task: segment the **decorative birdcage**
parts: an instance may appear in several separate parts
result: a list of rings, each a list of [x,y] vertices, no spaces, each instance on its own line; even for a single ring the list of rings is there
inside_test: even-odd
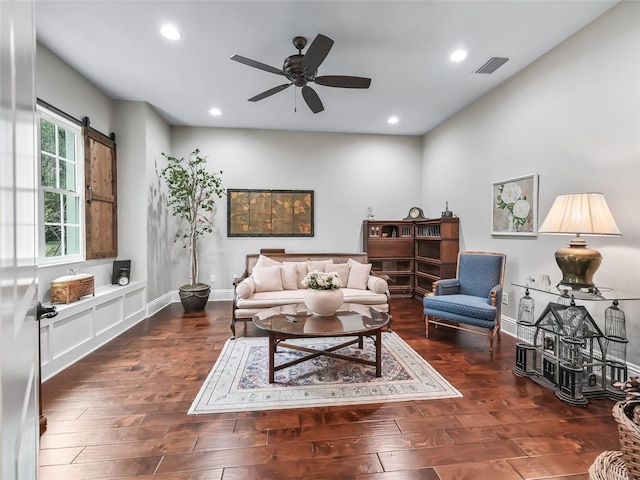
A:
[[[536,372],[540,377],[540,383],[549,388],[557,389],[560,398],[574,405],[585,405],[584,393],[602,393],[606,388],[604,354],[604,335],[584,306],[577,306],[573,301],[568,305],[549,303],[535,324],[534,345],[541,354],[540,367],[536,366]]]
[[[585,345],[585,339],[571,336],[562,336],[560,339],[560,348],[558,370],[558,377],[559,389],[555,394],[560,398],[574,405],[585,405],[589,402],[583,397],[583,378],[584,374],[583,357],[583,349]]]
[[[517,324],[516,363],[513,372],[518,375],[521,376],[536,370],[536,350],[533,344],[534,343],[535,307],[535,301],[531,298],[527,289],[524,296],[519,301]]]
[[[530,297],[528,289],[527,289],[524,296],[520,299],[519,304],[517,321],[518,325],[529,326],[533,326],[535,323],[535,301]],[[518,340],[527,341],[519,335],[518,335]],[[533,337],[530,343],[532,343]]]
[[[605,310],[605,337],[606,359],[606,365],[609,381],[607,387],[612,394],[618,396],[619,390],[611,385],[616,382],[625,381],[628,375],[626,361],[626,353],[628,342],[626,330],[626,321],[624,312],[618,308],[618,302],[616,299],[612,305]]]
[[[555,294],[551,291],[534,288],[529,278],[525,285],[516,285],[525,288],[525,295],[520,300],[518,307],[516,355],[514,374],[527,377],[542,386],[555,392],[563,401],[575,405],[585,406],[590,398],[609,398],[613,400],[622,400],[625,394],[613,384],[620,385],[627,377],[626,353],[628,342],[625,317],[610,289],[574,290],[557,288],[561,293],[556,302],[549,302],[531,326],[531,319],[534,315],[535,302],[529,295],[529,290]],[[582,305],[576,306],[576,300],[584,300],[588,302],[613,301],[612,305],[605,310],[602,329],[594,320],[588,310]]]

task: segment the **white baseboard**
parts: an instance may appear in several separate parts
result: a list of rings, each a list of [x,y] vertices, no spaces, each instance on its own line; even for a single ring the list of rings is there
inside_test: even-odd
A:
[[[148,303],[145,310],[147,318],[153,315],[172,303],[173,299],[172,298],[172,292],[169,292],[157,298]]]
[[[516,320],[506,316],[502,315],[501,322],[501,329],[500,329],[502,333],[506,333],[511,336],[515,338],[517,337],[517,325]]]
[[[509,317],[503,315],[501,322],[501,332],[509,335],[517,339],[517,321]],[[628,362],[627,363],[628,372],[629,376],[638,375],[640,376],[640,366],[632,363]]]

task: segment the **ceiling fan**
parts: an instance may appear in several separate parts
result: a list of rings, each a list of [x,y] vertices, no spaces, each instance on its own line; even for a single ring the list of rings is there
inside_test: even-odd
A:
[[[286,77],[290,82],[272,88],[247,100],[253,102],[259,101],[286,89],[292,85],[302,88],[302,95],[306,103],[314,113],[319,113],[325,109],[317,93],[307,83],[313,83],[324,86],[343,88],[368,89],[372,79],[362,77],[333,75],[325,76],[317,76],[318,69],[332,48],[334,41],[325,35],[318,34],[310,45],[305,54],[301,54],[307,43],[307,38],[300,36],[294,37],[293,41],[294,47],[298,50],[298,54],[291,55],[284,60],[283,67],[279,69],[239,55],[233,55],[230,59],[249,66]]]

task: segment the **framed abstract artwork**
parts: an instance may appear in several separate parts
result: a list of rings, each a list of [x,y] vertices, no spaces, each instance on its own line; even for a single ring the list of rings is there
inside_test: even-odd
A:
[[[491,191],[492,235],[519,236],[537,236],[538,210],[538,174],[530,174],[510,179],[493,182]]]
[[[314,237],[314,217],[313,212],[314,190],[265,190],[227,189],[227,201],[228,205],[227,214],[227,236],[232,237],[264,237],[268,236],[279,237]]]

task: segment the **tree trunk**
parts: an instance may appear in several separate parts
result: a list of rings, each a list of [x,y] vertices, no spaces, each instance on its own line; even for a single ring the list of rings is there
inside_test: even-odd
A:
[[[197,238],[192,230],[190,242],[190,284],[194,284],[198,283],[198,269],[197,246]]]

